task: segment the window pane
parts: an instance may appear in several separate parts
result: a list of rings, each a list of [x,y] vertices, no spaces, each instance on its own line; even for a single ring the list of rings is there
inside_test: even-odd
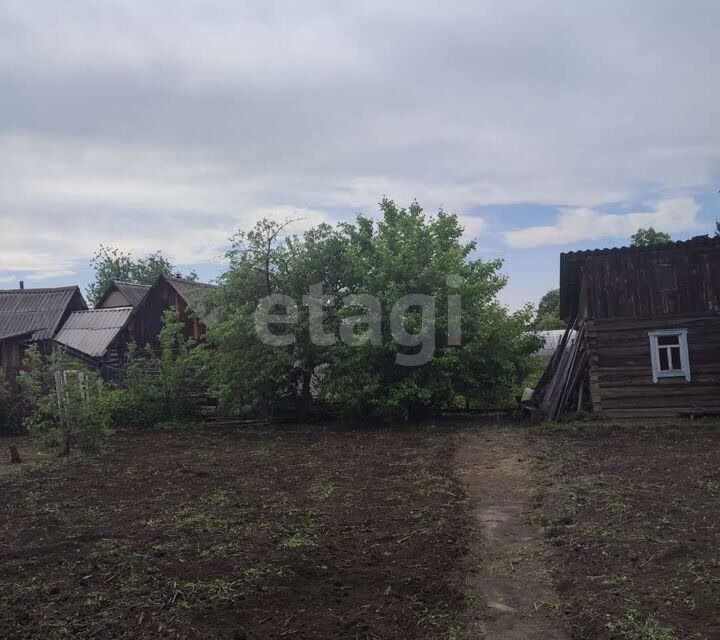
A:
[[[666,335],[657,337],[658,345],[679,345],[680,335]]]
[[[680,351],[680,347],[674,347],[668,350],[671,352],[671,361],[673,370],[681,370],[682,368]]]
[[[669,363],[667,349],[661,348],[659,351],[659,365],[661,371],[669,371]]]

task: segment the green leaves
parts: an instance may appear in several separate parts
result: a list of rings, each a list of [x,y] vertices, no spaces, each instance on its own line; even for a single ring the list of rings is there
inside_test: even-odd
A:
[[[221,278],[221,320],[207,335],[216,348],[206,364],[213,388],[225,407],[237,413],[272,412],[280,405],[292,404],[301,414],[315,394],[350,414],[404,419],[451,407],[461,395],[476,407],[508,403],[527,368],[527,358],[538,346],[528,330],[533,317],[531,308],[512,315],[495,300],[507,281],[502,271],[502,261],[473,258],[474,243],[462,241],[463,230],[456,216],[440,210],[435,216],[427,217],[417,202],[404,209],[383,198],[377,222],[359,215],[353,223],[316,226],[300,236],[288,234],[286,225],[263,219],[253,230],[236,234],[229,254],[230,268]],[[260,299],[273,293],[291,297],[297,310],[289,323],[268,325],[271,331],[283,335],[284,346],[271,346],[260,341],[252,318]],[[420,366],[399,366],[398,352],[411,357],[424,348],[432,357],[418,360]]]
[[[175,267],[173,263],[159,251],[154,252],[143,258],[133,258],[131,254],[125,253],[117,248],[101,245],[99,249],[94,255],[91,261],[91,265],[95,273],[94,280],[87,288],[86,292],[91,305],[95,306],[100,300],[103,294],[112,281],[118,281],[152,285],[160,275],[174,275]],[[189,279],[196,279],[196,274],[192,272],[185,277]]]

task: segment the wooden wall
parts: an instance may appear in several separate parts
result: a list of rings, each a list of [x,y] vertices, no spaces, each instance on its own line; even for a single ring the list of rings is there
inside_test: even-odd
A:
[[[9,383],[13,384],[18,372],[20,371],[24,354],[24,344],[27,340],[29,336],[21,336],[23,337],[10,338],[0,341],[0,367],[3,371],[5,378]]]
[[[720,414],[720,315],[708,315],[699,317],[680,317],[651,320],[586,320],[587,337],[590,354],[590,384],[594,410],[607,417],[671,417],[683,414],[712,412]],[[661,378],[657,383],[653,383],[648,332],[660,329],[687,329],[691,377],[689,382],[682,378]]]
[[[595,318],[653,318],[678,315],[697,316],[720,313],[720,245],[716,248],[703,248],[692,251],[672,250],[634,254],[630,252],[591,257],[585,263],[583,269],[587,316]]]
[[[206,330],[205,324],[188,315],[187,304],[172,286],[163,281],[159,285],[152,288],[128,324],[128,338],[141,347],[148,345],[152,347],[157,347],[158,343],[157,337],[162,327],[162,319],[164,311],[169,308],[174,308],[178,313],[179,317],[185,321],[185,336],[199,340]]]

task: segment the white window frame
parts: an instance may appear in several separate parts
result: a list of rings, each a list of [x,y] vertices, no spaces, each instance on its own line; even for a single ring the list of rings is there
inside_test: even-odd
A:
[[[691,379],[691,374],[687,335],[687,329],[667,329],[652,331],[648,333],[650,344],[651,362],[652,366],[653,382],[657,383],[660,378],[665,378],[684,377],[688,383]],[[678,336],[679,340],[681,364],[681,369],[669,371],[661,371],[660,364],[658,338],[664,336]]]

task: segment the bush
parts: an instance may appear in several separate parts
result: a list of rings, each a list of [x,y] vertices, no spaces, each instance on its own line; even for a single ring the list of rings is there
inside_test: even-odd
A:
[[[0,368],[0,436],[10,436],[23,434],[25,430],[23,426],[22,421],[19,403],[17,397],[11,394],[10,388],[5,378],[4,372]]]
[[[63,444],[62,454],[68,455],[73,445],[78,445],[84,452],[93,453],[99,451],[101,442],[108,430],[110,423],[111,393],[99,376],[77,362],[65,358],[60,351],[46,359],[34,344],[26,352],[22,369],[18,377],[26,416],[23,423],[31,434],[44,434],[49,440]]]

